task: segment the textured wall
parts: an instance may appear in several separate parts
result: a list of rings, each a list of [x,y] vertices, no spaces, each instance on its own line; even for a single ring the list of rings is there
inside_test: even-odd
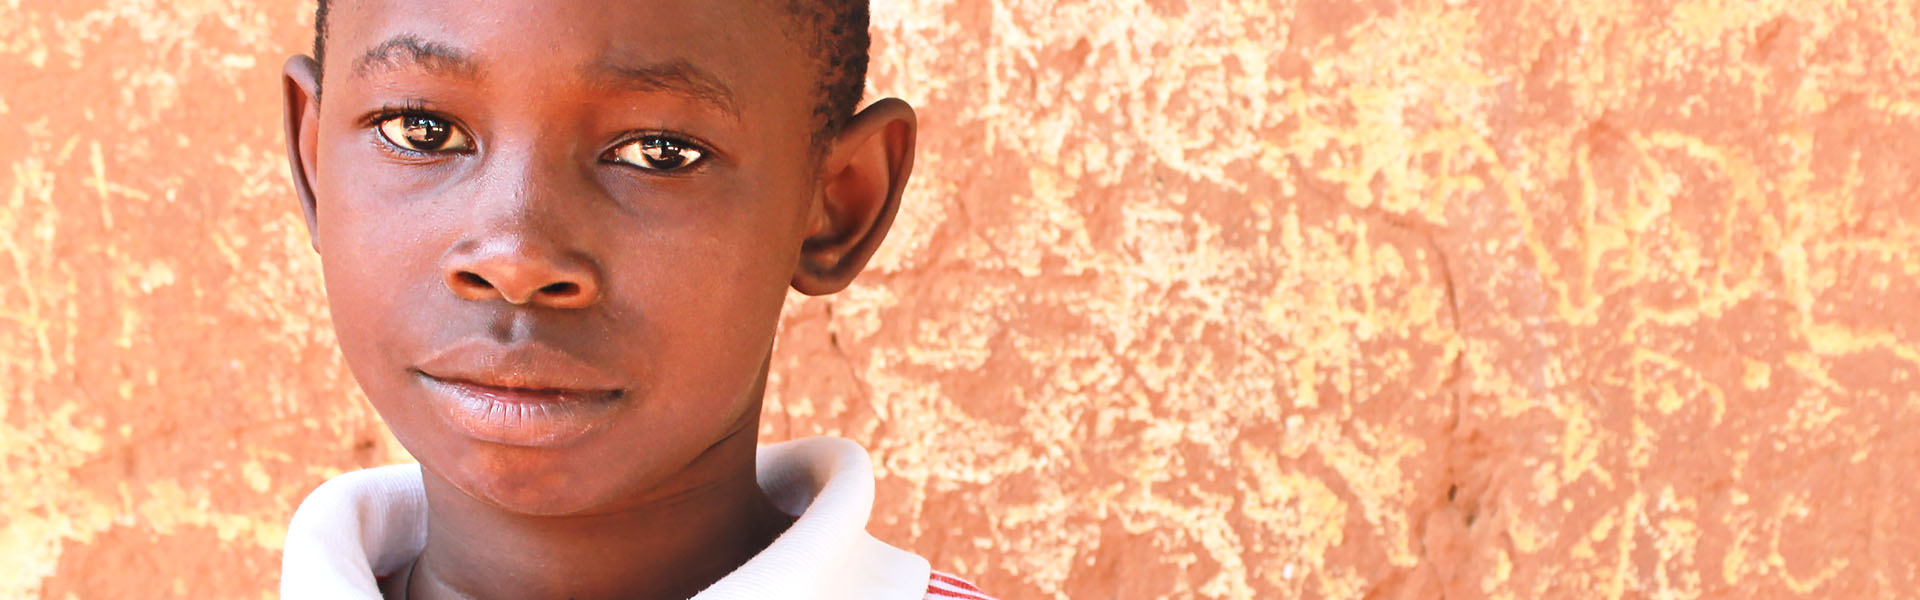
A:
[[[1897,597],[1920,582],[1920,219],[1920,11],[1912,1],[1487,2],[886,0],[876,2],[876,88],[921,107],[921,165],[895,233],[871,272],[842,296],[790,301],[763,432],[766,439],[833,433],[866,441],[883,468],[875,531],[1011,598]],[[342,367],[284,171],[277,82],[280,59],[307,44],[311,6],[297,2],[4,0],[0,23],[0,597],[272,596],[285,518],[308,489],[342,470],[403,459]]]

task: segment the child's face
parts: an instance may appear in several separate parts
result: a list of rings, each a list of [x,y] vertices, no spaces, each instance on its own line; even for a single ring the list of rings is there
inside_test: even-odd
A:
[[[828,187],[811,154],[817,69],[772,2],[338,1],[331,12],[321,107],[294,131],[315,206],[315,234],[341,347],[354,374],[400,441],[427,467],[470,495],[525,512],[564,513],[606,507],[659,489],[721,439],[754,433],[766,362],[785,291],[833,212],[818,200]]]

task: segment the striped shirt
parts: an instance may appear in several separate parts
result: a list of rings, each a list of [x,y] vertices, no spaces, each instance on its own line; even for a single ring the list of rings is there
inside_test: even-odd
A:
[[[995,600],[974,585],[954,575],[935,570],[930,573],[929,585],[924,600]]]

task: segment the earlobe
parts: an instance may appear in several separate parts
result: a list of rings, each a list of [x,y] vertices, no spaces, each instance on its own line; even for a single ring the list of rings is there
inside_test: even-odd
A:
[[[315,251],[319,250],[316,200],[311,183],[315,175],[313,169],[317,147],[320,65],[312,57],[297,55],[287,61],[284,68],[283,84],[285,100],[285,125],[289,160],[294,187],[302,208],[309,235],[310,244]]]
[[[888,97],[872,104],[849,119],[825,153],[808,236],[804,242],[791,286],[808,295],[830,294],[845,288],[860,273],[890,228],[912,168],[917,121],[913,109],[904,101]]]

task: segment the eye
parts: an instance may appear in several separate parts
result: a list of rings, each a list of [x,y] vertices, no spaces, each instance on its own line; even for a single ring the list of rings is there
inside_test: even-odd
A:
[[[659,136],[647,136],[622,145],[609,152],[610,159],[645,169],[666,172],[671,172],[685,169],[700,161],[704,157],[704,152],[691,144]]]
[[[447,120],[424,114],[399,114],[381,121],[378,126],[381,135],[390,143],[403,149],[419,152],[451,152],[471,150],[471,142],[466,134]]]

